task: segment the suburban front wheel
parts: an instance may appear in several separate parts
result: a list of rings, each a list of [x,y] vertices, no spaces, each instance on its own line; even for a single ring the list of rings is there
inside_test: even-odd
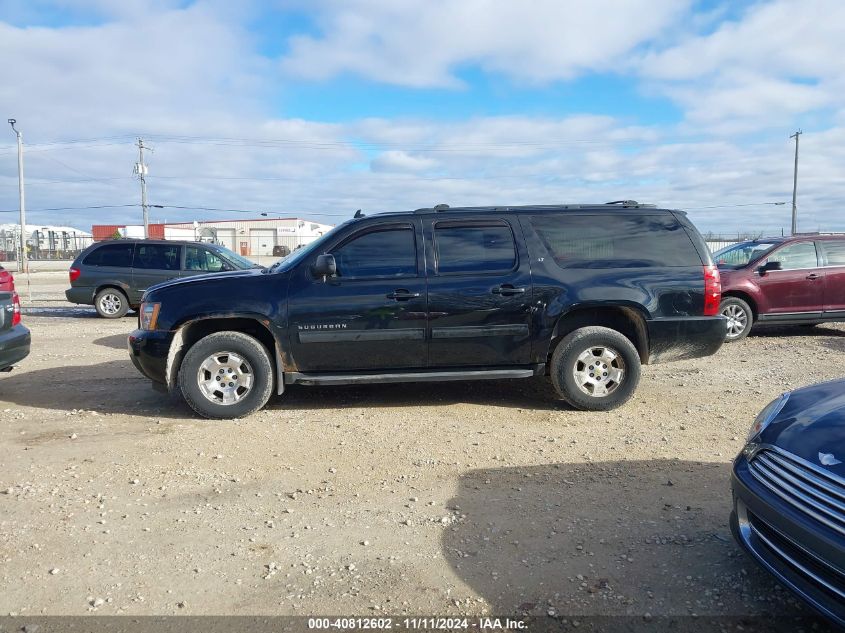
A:
[[[557,346],[552,356],[550,370],[552,382],[559,395],[574,407],[585,410],[609,410],[621,406],[632,396],[639,382],[641,367],[639,354],[630,340],[618,331],[604,327],[592,326],[578,329],[564,337]]]
[[[194,411],[207,418],[236,418],[248,415],[263,407],[271,396],[273,384],[273,369],[267,349],[256,339],[240,332],[224,331],[208,335],[193,345],[185,355],[178,374],[178,384],[185,400]]]
[[[121,318],[127,314],[129,307],[127,298],[122,291],[112,288],[105,288],[98,293],[95,298],[95,309],[101,317],[108,318]]]
[[[751,330],[753,323],[753,313],[748,303],[743,300],[736,297],[728,297],[723,300],[720,305],[720,313],[727,318],[726,342],[734,342],[745,338]]]

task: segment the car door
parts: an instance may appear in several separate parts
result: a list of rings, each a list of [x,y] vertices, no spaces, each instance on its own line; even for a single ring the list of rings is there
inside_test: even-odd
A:
[[[178,244],[173,244],[149,242],[136,242],[132,271],[132,283],[129,300],[134,304],[139,303],[144,291],[151,286],[180,276],[182,252],[182,246]]]
[[[845,318],[845,239],[841,240],[826,239],[817,241],[821,251],[824,274],[824,316],[831,318],[838,317]]]
[[[772,252],[760,264],[780,262],[780,269],[758,272],[757,283],[769,307],[767,315],[786,318],[812,318],[822,313],[824,302],[824,271],[819,265],[817,249],[813,240],[807,240],[788,243]]]
[[[417,218],[408,221],[368,223],[338,238],[334,243],[301,264],[292,273],[288,304],[289,338],[293,361],[299,371],[397,370],[424,367],[427,362],[426,324],[427,320],[427,300],[421,227]],[[317,255],[331,253],[336,261],[337,275],[323,279],[315,277],[311,268]]]
[[[431,255],[427,259],[429,303],[429,364],[432,368],[461,366],[468,367],[511,366],[529,364],[531,357],[530,332],[532,292],[528,258],[518,225],[503,217],[430,218],[425,222],[425,229]]]

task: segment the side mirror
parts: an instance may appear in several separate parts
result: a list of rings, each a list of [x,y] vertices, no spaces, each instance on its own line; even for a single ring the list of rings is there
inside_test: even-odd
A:
[[[324,278],[328,277],[332,277],[336,275],[336,264],[334,256],[330,254],[320,254],[317,258],[313,267],[313,272],[315,276]]]
[[[759,267],[758,272],[762,275],[770,271],[776,270],[782,270],[782,265],[780,261],[769,261]]]

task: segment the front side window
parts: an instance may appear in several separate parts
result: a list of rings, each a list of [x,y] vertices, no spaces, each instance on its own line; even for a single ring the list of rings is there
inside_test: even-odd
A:
[[[136,246],[133,267],[143,269],[168,270],[180,270],[180,245],[157,244],[139,243]]]
[[[132,265],[133,249],[133,243],[122,243],[108,244],[100,247],[87,255],[83,263],[86,265],[97,266],[124,267],[128,268]]]
[[[333,251],[336,263],[338,277],[343,278],[384,277],[412,276],[417,274],[417,259],[414,232],[411,227],[399,227],[372,231],[353,238]]]
[[[437,273],[445,274],[506,272],[513,269],[516,261],[516,253],[513,235],[509,226],[503,223],[484,224],[437,223],[434,231],[437,261]]]
[[[826,241],[819,242],[821,244],[826,256],[826,264],[829,266],[845,266],[845,241]]]
[[[218,257],[205,248],[194,246],[186,246],[185,269],[194,271],[219,272],[226,269],[223,260]]]
[[[783,247],[770,255],[769,261],[777,261],[781,263],[781,270],[789,270],[815,268],[818,266],[816,250],[815,246],[813,242],[798,242]]]

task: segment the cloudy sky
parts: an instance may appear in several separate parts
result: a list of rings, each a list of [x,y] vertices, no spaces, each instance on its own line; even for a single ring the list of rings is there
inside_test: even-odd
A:
[[[707,1],[661,0],[241,0],[54,0],[0,0],[0,116],[17,119],[26,143],[27,206],[29,223],[69,224],[89,229],[92,223],[140,223],[139,182],[131,176],[140,135],[149,147],[149,197],[154,221],[296,214],[332,223],[354,214],[434,205],[558,203],[634,199],[685,209],[704,232],[789,231],[795,129],[802,128],[799,182],[800,230],[845,230],[845,68],[840,51],[845,37],[845,3],[840,0]],[[17,168],[13,132],[7,127],[0,142],[0,222],[17,219]]]

